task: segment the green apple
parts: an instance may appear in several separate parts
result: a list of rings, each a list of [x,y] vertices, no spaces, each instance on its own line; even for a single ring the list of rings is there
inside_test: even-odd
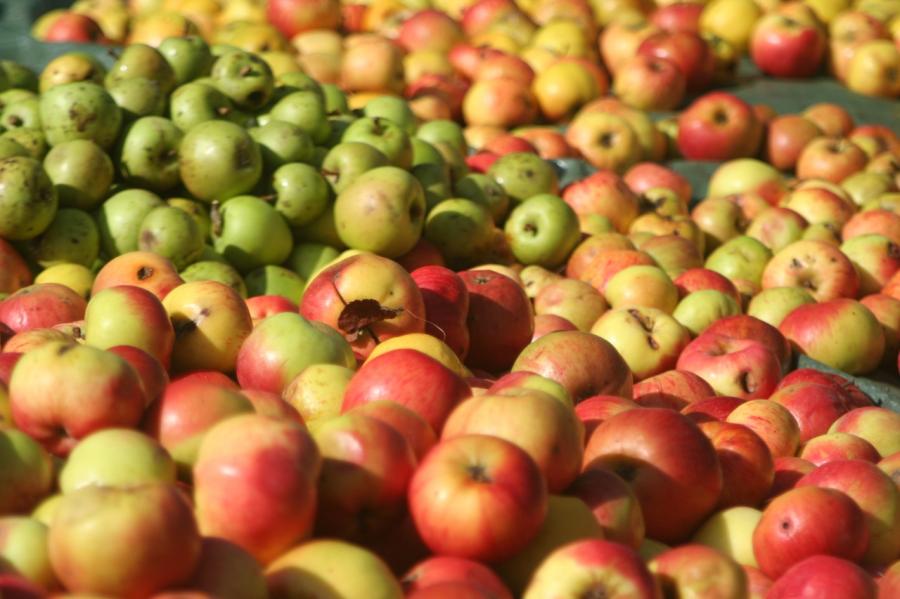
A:
[[[207,76],[210,71],[213,61],[212,53],[207,43],[199,35],[190,35],[182,37],[168,37],[160,43],[158,50],[171,68],[177,85],[181,85],[197,78]]]
[[[1,138],[16,142],[17,144],[26,149],[28,156],[38,160],[43,160],[48,150],[48,146],[45,135],[41,129],[35,129],[21,128],[3,132]]]
[[[41,95],[40,112],[43,131],[50,146],[76,139],[85,139],[92,140],[104,149],[109,149],[117,139],[123,118],[122,112],[108,91],[99,85],[91,82],[75,82],[56,86]]]
[[[30,156],[27,150],[20,144],[12,139],[0,136],[0,159],[11,158],[9,157],[20,156],[28,157]],[[112,166],[110,161],[109,168],[112,173]],[[47,170],[47,166],[45,164],[45,170]],[[53,180],[52,175],[50,180]],[[50,174],[48,170],[48,175]]]
[[[451,198],[441,202],[430,211],[425,222],[424,237],[436,247],[444,258],[452,265],[467,266],[474,264],[493,243],[495,227],[490,213],[486,207],[471,200],[459,198]]]
[[[417,120],[415,115],[410,108],[408,103],[402,98],[395,96],[380,96],[368,101],[363,109],[363,113],[364,117],[387,119],[395,124],[408,134],[412,135],[416,133],[417,124]]]
[[[21,431],[5,426],[0,426],[0,514],[11,514],[30,510],[39,501],[51,492],[54,476],[52,460],[48,453],[33,439]]]
[[[559,184],[557,174],[553,166],[536,154],[525,152],[513,152],[502,156],[488,168],[487,174],[499,183],[513,203],[521,202],[532,196],[544,193],[549,194],[557,194],[559,190]]]
[[[293,243],[291,232],[284,218],[269,204],[256,196],[243,195],[232,198],[224,203],[219,210],[218,218],[214,217],[212,236],[215,250],[221,254],[241,273],[246,273],[255,268],[269,264],[280,264],[289,256]]]
[[[112,161],[108,154],[91,140],[71,140],[57,145],[48,152],[43,161],[44,168],[57,190],[60,205],[88,210],[95,207],[106,198],[115,174]]]
[[[718,197],[710,197],[697,204],[691,212],[691,218],[705,235],[705,248],[707,252],[716,248],[726,241],[739,235],[745,226],[741,210],[734,202],[726,198]]]
[[[355,372],[351,368],[335,364],[313,364],[303,369],[288,385],[282,393],[282,397],[298,411],[307,425],[311,426],[316,423],[341,415],[344,392]]]
[[[308,224],[316,220],[331,204],[331,189],[327,181],[318,170],[309,165],[298,162],[293,162],[279,167],[273,174],[272,187],[276,195],[275,208],[291,226],[296,227]]]
[[[346,95],[340,87],[333,83],[322,83],[320,85],[324,100],[325,108],[328,115],[341,115],[349,113],[349,109]]]
[[[210,202],[214,200],[222,201],[249,191],[255,186],[262,173],[262,159],[259,147],[246,130],[237,124],[223,121],[207,121],[196,125],[187,131],[180,145],[179,158],[180,175],[184,185],[194,198]]]
[[[424,191],[418,180],[405,170],[392,166],[377,168],[364,173],[338,195],[334,205],[334,216],[337,233],[344,244],[351,248],[371,252],[391,258],[399,257],[412,249],[418,241],[422,232],[426,211]]]
[[[410,137],[402,127],[392,121],[379,117],[363,117],[353,122],[344,132],[341,138],[341,142],[361,142],[371,145],[380,151],[388,158],[389,164],[404,169],[411,168],[413,155]]]
[[[58,211],[49,226],[35,242],[33,253],[36,262],[45,268],[56,264],[71,263],[90,267],[98,257],[100,248],[100,239],[97,225],[94,220],[87,212],[72,208],[63,208]]]
[[[269,118],[287,122],[299,127],[309,135],[315,144],[323,144],[329,138],[331,131],[331,125],[328,119],[323,99],[320,92],[310,91],[295,91],[276,101],[268,113]]]
[[[4,566],[10,566],[13,572],[22,576],[31,582],[45,589],[54,588],[59,585],[50,562],[47,546],[48,530],[47,525],[34,518],[22,516],[7,516],[0,518],[0,571],[4,571]]]
[[[766,265],[772,256],[772,252],[760,241],[747,235],[742,235],[728,240],[712,252],[706,259],[705,267],[715,271],[732,280],[739,279],[744,279],[759,285]]]
[[[169,259],[178,270],[182,270],[200,257],[204,247],[204,240],[195,219],[185,211],[175,207],[165,205],[152,209],[142,220],[138,233],[138,250],[152,252]]]
[[[167,98],[163,93],[157,81],[145,78],[130,78],[115,81],[109,84],[107,91],[121,111],[123,126],[131,123],[143,117],[150,116],[163,116],[166,110]]]
[[[445,165],[433,163],[422,163],[412,167],[411,172],[421,184],[425,194],[426,208],[429,212],[435,205],[451,196],[451,184],[448,170]]]
[[[310,281],[320,270],[338,258],[340,252],[332,246],[311,242],[303,242],[295,245],[285,264],[288,267],[306,281]]]
[[[211,280],[220,282],[232,288],[243,298],[248,297],[248,292],[246,284],[238,271],[223,259],[223,261],[201,260],[195,262],[179,273],[182,279],[186,282],[202,281]]]
[[[336,226],[335,213],[332,203],[317,219],[301,227],[297,227],[295,230],[297,238],[308,242],[326,245],[341,250],[346,249],[346,246],[338,234]]]
[[[327,539],[316,539],[301,544],[282,555],[267,567],[266,572],[269,591],[275,597],[328,596],[345,598],[390,599],[402,599],[404,595],[400,584],[388,567],[377,555],[366,549],[344,541]],[[334,576],[335,564],[340,564],[342,576]]]
[[[176,79],[174,70],[162,54],[155,48],[143,43],[132,43],[125,46],[107,72],[104,83],[107,88],[119,81],[127,79],[143,78],[157,82],[163,95],[167,95],[176,87]]]
[[[763,289],[751,299],[747,308],[747,314],[755,317],[777,328],[783,319],[797,307],[807,304],[815,303],[815,299],[806,288],[798,287],[774,287],[767,289]]]
[[[690,331],[693,336],[697,336],[710,325],[724,317],[741,315],[741,307],[733,297],[715,289],[702,289],[690,293],[681,299],[672,314],[677,321]]]
[[[211,221],[208,206],[200,202],[184,198],[174,197],[165,201],[168,205],[182,210],[188,214],[193,218],[197,225],[201,239],[205,241],[209,239],[211,227]]]
[[[494,178],[482,173],[470,173],[457,180],[454,185],[454,192],[457,197],[469,199],[482,204],[490,211],[495,222],[499,224],[505,220],[509,207],[510,201],[503,187]]]
[[[550,194],[538,194],[519,203],[511,212],[505,224],[504,230],[512,252],[518,262],[527,265],[536,264],[549,268],[556,268],[565,262],[571,252],[582,238],[577,215],[567,203],[557,196]]]
[[[752,507],[738,506],[719,511],[710,516],[694,535],[692,541],[704,545],[711,547],[730,557],[740,564],[745,566],[758,567],[752,544],[753,532],[762,516],[762,512]]]
[[[442,142],[448,144],[462,154],[465,154],[468,148],[463,131],[459,124],[453,121],[437,119],[437,120],[428,121],[421,124],[416,131],[415,135],[419,138],[435,145]]]
[[[249,271],[245,277],[248,297],[267,295],[280,295],[295,303],[299,302],[306,284],[305,280],[292,271],[284,267],[273,265],[268,265]]]
[[[272,120],[265,125],[253,128],[248,131],[260,147],[265,171],[271,173],[280,167],[289,163],[307,163],[311,161],[314,147],[313,141],[307,132],[294,124],[278,120]]]
[[[267,104],[272,96],[275,83],[272,71],[268,64],[257,55],[249,52],[236,51],[226,53],[216,59],[211,67],[210,76],[215,86],[233,101],[236,106],[242,109],[253,111],[258,110]]]
[[[203,122],[215,120],[232,118],[235,111],[234,105],[227,96],[210,84],[197,81],[184,83],[174,90],[169,99],[169,111],[170,117],[177,127],[184,132]]]
[[[389,160],[382,152],[373,146],[360,142],[345,142],[336,145],[328,151],[322,162],[321,172],[332,187],[333,191],[338,194],[351,184],[361,175],[375,168],[389,165]]]
[[[20,63],[10,60],[0,60],[0,68],[6,76],[10,88],[33,91],[37,91],[38,87],[38,77],[30,68]]]
[[[58,200],[56,191],[40,162],[32,158],[20,157],[14,157],[0,160],[0,214],[0,238],[10,241],[28,240],[36,237],[45,231],[51,224],[57,211]]]
[[[138,249],[138,237],[141,224],[146,215],[156,208],[164,205],[160,197],[149,191],[138,189],[127,189],[117,193],[105,201],[100,207],[96,216],[99,230],[102,250],[108,257],[114,257]]]
[[[841,181],[840,186],[849,195],[851,200],[858,206],[862,206],[867,202],[895,189],[894,185],[890,177],[883,173],[860,171],[849,176]]]
[[[55,511],[62,499],[62,494],[57,492],[56,494],[50,495],[40,502],[31,512],[31,517],[44,524],[49,527]]]
[[[59,484],[61,492],[65,494],[89,485],[128,487],[151,483],[174,483],[176,476],[175,462],[166,450],[154,439],[140,432],[128,429],[111,428],[98,431],[81,440],[69,456],[60,473]]]
[[[147,116],[137,120],[126,131],[120,145],[118,164],[124,179],[129,185],[150,190],[160,194],[175,188],[180,182],[178,151],[183,135],[180,129],[169,119],[157,116]]]
[[[415,166],[423,164],[434,164],[446,167],[446,161],[443,155],[438,151],[436,147],[428,142],[413,136],[411,142],[413,153],[412,165]]]
[[[8,103],[0,109],[0,125],[6,129],[27,128],[41,128],[39,108],[40,105],[38,97],[27,97],[13,103]]]

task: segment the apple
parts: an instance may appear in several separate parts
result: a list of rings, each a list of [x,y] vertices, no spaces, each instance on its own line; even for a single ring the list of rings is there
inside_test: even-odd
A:
[[[189,502],[181,490],[173,485],[155,483],[122,488],[91,485],[65,495],[56,509],[49,531],[48,550],[53,569],[64,586],[70,591],[130,597],[151,596],[156,592],[185,581],[191,574],[200,556],[201,538]],[[118,565],[113,571],[103,566],[113,561]],[[135,539],[141,539],[141,543],[135,546]]]
[[[587,112],[582,110],[572,121],[566,131],[566,141],[592,166],[600,170],[608,170],[618,173],[622,173],[645,157],[637,134],[627,119],[619,115],[601,111]]]
[[[631,20],[625,19],[613,19],[602,30],[599,37],[599,49],[604,64],[615,78],[621,69],[622,64],[636,54],[638,48],[643,41],[662,29],[643,18]]]
[[[31,284],[33,279],[32,275],[25,260],[9,242],[2,240],[0,243],[0,263],[3,267],[0,271],[0,293],[13,293],[18,290]]]
[[[828,555],[813,555],[794,564],[773,583],[766,596],[775,599],[785,599],[804,596],[813,596],[825,599],[837,599],[843,597],[852,597],[862,599],[874,599],[881,596],[872,577],[861,567],[848,560]]]
[[[654,308],[634,307],[610,310],[600,317],[591,328],[591,333],[599,336],[609,342],[623,358],[634,376],[635,380],[641,380],[664,372],[674,367],[679,355],[688,344],[690,340],[689,332],[668,314]]]
[[[869,234],[879,234],[889,239],[895,244],[900,242],[900,216],[893,211],[881,208],[866,209],[853,215],[845,224],[841,232],[842,240],[848,241],[858,236]]]
[[[533,123],[539,111],[539,103],[529,85],[511,77],[498,77],[494,78],[476,80],[466,93],[462,106],[464,120],[471,125],[486,125],[507,128]]]
[[[793,170],[804,147],[814,139],[822,135],[821,129],[811,120],[801,115],[795,114],[788,114],[776,117],[768,124],[764,149],[764,154],[767,161],[780,170]]]
[[[681,104],[685,96],[686,77],[674,61],[663,57],[638,54],[623,63],[613,82],[613,93],[631,107],[649,111],[662,111],[673,110]]]
[[[856,207],[851,202],[824,188],[806,188],[792,191],[782,202],[782,206],[797,212],[811,225],[824,224],[835,230],[840,230],[856,211]]]
[[[733,338],[708,329],[688,345],[679,357],[676,368],[700,375],[712,386],[716,393],[746,399],[766,398],[775,388],[780,378],[782,367],[779,357],[765,344],[752,339]]]
[[[682,299],[691,293],[702,290],[715,290],[727,295],[737,302],[740,302],[740,297],[732,281],[726,277],[715,271],[706,268],[698,267],[685,270],[673,279],[675,285],[679,292],[679,295]]]
[[[897,560],[900,555],[900,492],[889,476],[880,470],[874,463],[856,459],[839,459],[821,465],[798,481],[797,488],[815,487],[833,489],[844,493],[854,501],[863,512],[869,534],[868,548],[862,558],[863,563],[876,567],[888,565]]]
[[[283,312],[296,312],[298,308],[296,303],[281,295],[261,295],[248,298],[245,301],[252,322],[254,326],[269,316]]]
[[[675,411],[659,408],[640,408],[619,413],[603,422],[593,433],[587,443],[584,458],[586,467],[600,466],[610,469],[628,482],[639,499],[646,524],[647,536],[664,542],[673,543],[687,538],[712,510],[722,489],[722,473],[712,444],[691,420]],[[663,451],[656,443],[668,444],[676,442],[681,449],[677,456]],[[672,509],[677,508],[678,518],[672,518]]]
[[[252,414],[229,418],[213,428],[203,439],[193,473],[197,521],[203,535],[219,537],[232,542],[249,552],[262,564],[270,562],[311,532],[316,504],[316,480],[319,476],[322,460],[316,444],[303,426],[293,422]]]
[[[557,549],[574,542],[589,539],[604,539],[603,530],[588,505],[580,498],[567,495],[550,495],[548,503],[548,511],[541,529],[528,545],[514,556],[497,564],[495,568],[512,592],[520,594],[524,591],[533,573],[549,554]]]
[[[528,265],[536,264],[551,268],[557,267],[565,262],[571,252],[581,240],[580,228],[577,214],[567,203],[557,196],[550,194],[539,194],[526,199],[515,206],[508,216],[504,228],[512,253],[518,262]]]
[[[671,60],[685,76],[686,82],[686,90],[691,93],[701,92],[709,87],[715,70],[715,60],[712,50],[702,37],[697,33],[680,31],[676,32],[664,31],[655,34],[645,39],[637,49],[637,55],[649,56]]]
[[[377,400],[358,406],[351,412],[365,415],[380,421],[392,427],[406,439],[418,462],[437,442],[437,437],[434,430],[426,420],[415,412],[399,403],[389,400]]]
[[[773,166],[755,158],[737,158],[725,162],[717,167],[710,178],[708,185],[708,196],[713,197],[731,197],[739,194],[750,193],[755,193],[761,196],[773,205],[778,203],[787,190],[783,174]]]
[[[364,32],[346,37],[344,41],[344,51],[341,56],[339,81],[343,90],[354,92],[399,93],[403,87],[402,49],[392,41],[376,33]]]
[[[402,334],[423,331],[425,310],[421,293],[409,273],[392,260],[369,253],[361,253],[341,260],[321,270],[308,284],[300,303],[300,312],[305,318],[323,323],[341,331],[352,347],[358,359],[363,359],[369,355],[377,343]],[[361,328],[353,327],[345,331],[340,325],[341,316],[349,304],[356,300],[375,300],[383,308],[397,312],[393,316]]]
[[[405,593],[409,595],[418,591],[453,582],[461,582],[478,587],[490,596],[499,599],[512,599],[512,595],[498,575],[489,568],[479,562],[462,558],[443,556],[431,556],[417,563],[400,578]]]
[[[774,327],[778,327],[787,315],[800,306],[815,303],[815,299],[805,288],[797,286],[773,287],[763,290],[752,298],[747,308],[747,314],[765,322]]]
[[[795,487],[801,478],[818,467],[815,464],[799,457],[789,456],[783,456],[775,458],[775,472],[774,481],[769,495],[769,499],[776,497]]]
[[[616,232],[605,232],[590,235],[583,240],[574,250],[567,261],[565,275],[569,278],[584,280],[591,277],[586,276],[594,260],[601,254],[607,251],[635,251],[635,245],[626,236]],[[548,271],[540,280],[554,280],[560,276]],[[640,263],[649,264],[653,263],[652,259],[648,260],[649,255],[644,255]],[[523,274],[529,272],[533,267],[527,267],[523,270]],[[537,294],[537,288],[530,296],[533,297]],[[526,291],[530,291],[529,287],[526,283]]]
[[[612,309],[646,308],[655,309],[670,315],[678,303],[678,292],[671,280],[662,269],[656,266],[644,265],[634,265],[620,270],[607,281],[603,291],[605,297]]]
[[[897,433],[900,432],[900,417],[897,413],[882,407],[870,406],[856,408],[843,415],[832,423],[829,432],[841,432],[850,434],[866,440],[875,448],[882,457],[886,457],[900,451],[900,438]]]
[[[624,544],[637,549],[644,540],[645,524],[638,499],[627,482],[611,471],[601,467],[588,467],[574,480],[567,493],[580,498],[591,510],[603,533],[603,538]]]
[[[851,261],[836,247],[823,241],[801,240],[792,243],[780,250],[765,266],[762,276],[762,288],[801,286],[808,290],[817,302],[825,302],[840,298],[851,298],[856,296],[859,288],[859,276]]]
[[[608,217],[619,233],[626,233],[633,220],[638,216],[639,207],[637,193],[631,190],[624,179],[613,172],[601,170],[564,188],[562,198],[580,215],[596,214]]]
[[[757,434],[747,427],[733,423],[714,421],[699,424],[700,428],[710,439],[717,452],[723,475],[723,486],[718,505],[720,509],[741,505],[752,507],[759,506],[769,494],[774,479],[774,465],[772,456],[765,442]]]
[[[742,424],[755,432],[766,444],[773,458],[795,455],[801,440],[801,432],[798,423],[790,410],[780,404],[763,399],[758,399],[745,402],[736,408],[725,418],[728,423]]]
[[[879,293],[890,278],[900,267],[900,246],[888,238],[877,233],[859,235],[845,241],[840,249],[856,267],[859,275],[860,283],[858,294],[862,296]]]
[[[724,422],[730,413],[746,401],[737,398],[725,396],[713,396],[705,399],[701,399],[685,406],[680,409],[681,413],[686,415],[699,424],[714,421]]]
[[[519,355],[512,366],[511,371],[527,371],[536,373],[560,383],[568,392],[576,404],[589,397],[596,395],[616,395],[630,399],[632,388],[632,374],[625,361],[610,343],[595,335],[580,331],[563,331],[548,334],[529,344]]]
[[[227,595],[228,593],[241,594],[248,597],[266,597],[266,583],[261,566],[254,559],[251,555],[236,545],[226,540],[213,537],[204,537],[202,541],[200,556],[196,567],[188,580],[183,586],[192,589],[197,593],[205,593],[210,596]]]
[[[896,70],[900,64],[900,50],[891,40],[879,39],[860,43],[858,47],[854,48],[853,56],[847,65],[846,84],[851,91],[870,96],[881,96],[887,98],[896,98],[900,93],[900,81],[896,76]]]
[[[742,235],[728,240],[709,254],[704,265],[708,269],[715,271],[731,280],[737,285],[737,281],[742,279],[756,285],[761,282],[763,275],[772,255],[771,251],[760,241],[747,235]]]
[[[779,384],[779,388],[799,383],[823,385],[831,387],[839,391],[845,395],[851,408],[868,407],[873,405],[872,399],[853,382],[844,375],[833,372],[828,372],[814,368],[805,367],[796,369],[786,374]]]
[[[735,96],[724,92],[711,92],[697,99],[680,114],[678,121],[678,149],[685,158],[696,160],[727,160],[755,154],[761,140],[762,128],[748,104]]]
[[[753,553],[752,536],[754,530],[762,516],[762,512],[755,508],[744,506],[737,506],[717,511],[697,530],[691,541],[714,549],[744,566],[756,567],[757,562]]]
[[[833,422],[842,415],[848,412],[854,407],[849,396],[838,387],[808,382],[799,382],[780,387],[770,396],[770,400],[783,406],[789,410],[799,425],[801,443],[805,443],[811,439],[826,432]]]
[[[750,43],[750,53],[754,62],[762,72],[775,77],[788,77],[795,78],[810,77],[817,72],[824,59],[826,48],[826,35],[817,22],[810,23],[804,22],[782,12],[775,11],[762,17],[755,25]]]
[[[520,395],[526,394],[533,390],[539,391],[548,394],[556,399],[565,406],[569,408],[573,407],[573,400],[564,387],[555,381],[537,374],[523,371],[506,373],[488,387],[488,394]]]
[[[585,439],[589,437],[599,424],[609,417],[623,411],[640,407],[636,402],[622,397],[603,395],[597,395],[583,400],[575,406],[575,414],[583,422]]]
[[[86,308],[86,300],[67,287],[56,283],[33,284],[20,289],[0,301],[0,323],[13,333],[38,328],[48,328],[61,323],[70,322],[83,319]]]
[[[883,356],[885,339],[881,326],[870,310],[855,300],[841,298],[801,306],[792,311],[780,324],[779,329],[799,351],[827,365],[852,374],[863,374],[877,368]],[[837,331],[843,331],[838,340]],[[854,331],[848,336],[847,331]]]
[[[868,159],[865,152],[846,138],[838,138],[820,137],[809,142],[804,148],[797,159],[796,168],[796,175],[801,179],[820,178],[832,182],[839,183],[851,175],[864,169]]]
[[[850,433],[830,432],[814,437],[805,443],[800,453],[799,457],[819,466],[836,460],[857,459],[876,463],[881,459],[877,450],[867,441]]]
[[[485,435],[465,435],[441,441],[425,458],[416,470],[409,487],[409,508],[417,529],[427,546],[437,554],[489,561],[494,561],[510,557],[522,549],[537,535],[547,511],[547,487],[538,467],[527,453],[509,441]]]
[[[544,285],[534,298],[535,315],[552,314],[565,318],[573,324],[580,330],[589,330],[596,320],[609,308],[602,295],[587,283],[575,279],[563,278]]]
[[[26,512],[34,507],[37,503],[51,492],[54,485],[54,465],[51,457],[38,443],[25,433],[5,424],[0,426],[0,467],[2,486],[0,486],[0,513],[5,515]]]
[[[523,595],[523,599],[539,599],[543,597],[588,597],[594,595],[615,598],[652,599],[662,596],[657,582],[635,550],[615,542],[591,539],[574,542],[559,548],[548,556],[535,571]]]
[[[67,455],[80,439],[97,430],[117,426],[132,427],[138,423],[147,401],[146,393],[136,372],[124,359],[112,353],[88,346],[65,342],[51,342],[25,354],[15,367],[9,386],[9,396],[15,426],[39,441],[51,452],[60,455]]]
[[[322,467],[318,482],[315,530],[317,535],[345,539],[360,543],[374,541],[387,530],[393,528],[404,512],[407,487],[416,465],[416,457],[405,437],[390,425],[359,412],[353,412],[328,420],[317,427],[313,435],[322,457]]]
[[[469,366],[490,371],[501,371],[509,368],[516,359],[517,355],[530,343],[533,332],[533,308],[522,287],[510,278],[498,273],[484,270],[468,270],[460,274],[469,292],[470,301],[467,322],[471,346],[466,360]]]
[[[335,539],[315,539],[293,546],[265,568],[268,595],[278,597],[303,596],[315,596],[329,593],[340,597],[369,596],[390,599],[402,599],[403,591],[399,582],[382,559],[373,552],[352,543]],[[333,576],[336,563],[341,563],[341,571],[347,575]]]
[[[548,121],[555,122],[570,119],[581,107],[606,93],[609,85],[606,73],[592,62],[583,58],[566,56],[557,58],[538,71],[532,84],[532,88],[539,105],[541,112]]]
[[[773,252],[777,252],[794,242],[800,240],[806,232],[808,223],[804,217],[795,211],[785,207],[779,206],[764,209],[751,221],[745,231],[747,235],[758,240]]]
[[[747,581],[745,572],[739,564],[730,557],[710,547],[699,544],[688,544],[666,550],[649,561],[648,566],[659,582],[664,593],[679,596],[686,596],[696,593],[708,593],[721,596],[740,596],[746,592]]]
[[[774,580],[781,576],[792,566],[813,555],[827,555],[857,561],[865,554],[869,541],[869,532],[863,513],[850,497],[837,490],[812,486],[805,486],[792,489],[777,497],[768,504],[753,534],[754,553],[762,572]]]

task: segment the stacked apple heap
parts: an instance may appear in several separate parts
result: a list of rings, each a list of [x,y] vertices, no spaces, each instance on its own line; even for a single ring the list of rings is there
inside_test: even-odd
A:
[[[500,151],[482,173],[468,167],[464,129],[445,119],[420,124],[404,100],[384,96],[351,113],[342,90],[296,72],[277,77],[258,55],[185,37],[125,47],[108,71],[85,54],[64,53],[39,75],[4,61],[0,147],[0,314],[0,590],[31,598],[64,591],[121,597],[173,597],[188,591],[209,597],[574,597],[657,597],[711,587],[722,597],[873,597],[895,593],[900,580],[900,415],[878,406],[844,377],[791,367],[798,352],[854,375],[897,366],[900,322],[897,137],[884,126],[856,126],[846,112],[829,104],[767,121],[721,119],[739,101],[720,93],[708,94],[677,119],[679,146],[727,120],[723,141],[696,144],[731,158],[767,130],[766,152],[797,179],[755,158],[725,161],[709,182],[709,197],[689,211],[690,184],[643,151],[562,189],[555,167],[533,151]],[[578,119],[583,125],[616,113],[647,116],[609,98]]]

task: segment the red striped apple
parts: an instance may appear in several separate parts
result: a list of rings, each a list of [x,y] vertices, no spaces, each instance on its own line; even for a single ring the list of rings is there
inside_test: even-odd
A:
[[[813,438],[805,443],[798,457],[809,461],[817,466],[838,460],[857,459],[875,463],[880,460],[880,456],[876,449],[867,441],[852,434],[837,432],[829,432]]]
[[[879,595],[874,580],[864,569],[850,561],[827,555],[813,555],[795,564],[774,582],[765,596],[769,599],[792,599],[796,597],[815,597],[821,599],[841,599],[845,597],[857,599],[875,599],[886,595]]]

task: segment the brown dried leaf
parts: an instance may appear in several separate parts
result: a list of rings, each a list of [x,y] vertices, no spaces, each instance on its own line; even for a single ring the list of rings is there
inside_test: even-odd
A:
[[[382,305],[374,299],[364,299],[350,301],[342,311],[338,319],[338,326],[341,331],[356,338],[366,327],[376,323],[394,318],[403,312],[404,308],[390,308]]]

